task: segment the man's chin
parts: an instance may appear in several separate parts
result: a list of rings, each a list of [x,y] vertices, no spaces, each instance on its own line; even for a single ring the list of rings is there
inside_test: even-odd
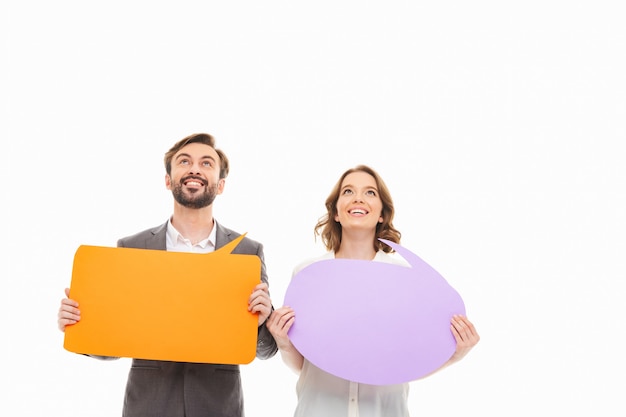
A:
[[[208,206],[212,204],[213,200],[214,199],[206,199],[201,197],[199,198],[191,199],[187,199],[180,203],[184,206],[188,208],[196,209],[200,209]]]
[[[216,196],[209,193],[203,193],[201,189],[179,189],[174,191],[173,192],[173,196],[176,202],[185,207],[194,209],[198,209],[206,207],[212,204]]]

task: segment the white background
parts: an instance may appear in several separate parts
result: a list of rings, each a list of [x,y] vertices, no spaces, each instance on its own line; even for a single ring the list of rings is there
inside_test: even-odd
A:
[[[130,359],[104,363],[65,351],[55,320],[59,302],[70,281],[74,252],[80,244],[115,246],[116,239],[164,222],[172,212],[171,194],[164,188],[162,155],[177,140],[194,132],[210,132],[233,162],[225,193],[215,201],[216,219],[264,244],[274,305],[280,306],[295,263],[325,250],[312,232],[329,191],[343,170],[359,163],[370,164],[382,174],[394,197],[402,244],[431,264],[459,291],[483,339],[464,361],[431,377],[411,384],[410,407],[413,416],[490,415],[624,416],[624,362],[625,195],[626,31],[617,1],[385,1],[148,2],[8,1],[0,6],[1,167],[5,190],[2,206],[3,357],[1,416],[119,416]],[[247,416],[290,416],[295,406],[295,377],[278,356],[242,367]]]

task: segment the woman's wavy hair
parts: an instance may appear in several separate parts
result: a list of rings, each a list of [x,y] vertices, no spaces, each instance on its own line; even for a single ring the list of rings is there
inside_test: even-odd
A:
[[[378,240],[380,238],[388,240],[400,244],[401,234],[393,225],[393,220],[395,211],[393,201],[388,188],[381,177],[375,170],[368,166],[364,165],[358,165],[349,169],[342,174],[329,195],[326,200],[325,205],[327,213],[320,218],[315,226],[314,231],[315,236],[319,235],[327,249],[336,252],[339,250],[342,238],[342,225],[338,222],[334,221],[337,211],[337,202],[339,198],[343,181],[350,174],[356,172],[364,172],[372,176],[375,180],[382,203],[383,207],[382,213],[383,221],[376,226],[376,232],[372,243],[375,251],[382,250],[387,253],[395,252],[390,246]]]

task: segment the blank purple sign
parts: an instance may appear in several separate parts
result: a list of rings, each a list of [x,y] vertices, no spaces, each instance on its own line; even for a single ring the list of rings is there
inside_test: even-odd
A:
[[[296,319],[288,334],[294,346],[313,364],[329,373],[351,381],[375,385],[387,385],[407,382],[418,379],[439,368],[451,357],[457,346],[450,329],[450,321],[453,314],[465,314],[465,306],[460,296],[438,272],[417,256],[400,245],[381,239],[393,248],[409,263],[410,267],[381,262],[344,259],[329,259],[316,262],[304,268],[293,277],[287,289],[284,304],[294,308]]]

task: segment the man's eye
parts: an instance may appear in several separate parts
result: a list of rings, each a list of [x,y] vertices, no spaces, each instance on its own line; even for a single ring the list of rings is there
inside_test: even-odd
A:
[[[186,165],[190,163],[189,162],[187,159],[183,159],[178,162],[182,165]]]
[[[203,166],[207,167],[211,167],[212,165],[213,164],[209,161],[204,161],[203,164]]]

